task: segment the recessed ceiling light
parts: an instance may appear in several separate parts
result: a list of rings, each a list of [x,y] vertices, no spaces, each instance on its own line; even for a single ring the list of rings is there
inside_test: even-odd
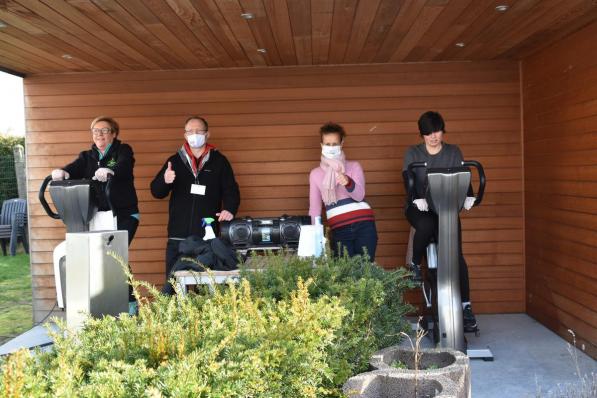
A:
[[[254,18],[254,14],[250,13],[242,13],[240,16],[244,19],[249,20],[253,19]]]
[[[258,47],[257,52],[262,53],[267,53],[267,49],[263,48],[259,48]]]
[[[0,22],[0,28],[4,28],[8,26],[7,24],[1,21]]]
[[[459,42],[455,44],[455,46],[460,48],[465,47],[465,43],[463,42]]]
[[[61,57],[68,60],[73,59],[73,57],[71,55],[67,54],[63,54]]]
[[[504,12],[508,10],[509,8],[509,6],[507,5],[499,5],[495,7],[495,10],[499,12]]]

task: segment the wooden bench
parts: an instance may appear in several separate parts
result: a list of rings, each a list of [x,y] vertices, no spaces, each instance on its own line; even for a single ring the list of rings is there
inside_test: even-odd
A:
[[[229,282],[237,283],[240,276],[240,270],[226,271],[216,271],[198,272],[189,270],[187,271],[178,271],[174,273],[177,285],[180,287],[182,294],[186,294],[188,286],[199,285],[207,285],[211,292],[214,290],[214,285],[219,284],[225,284]]]
[[[214,292],[214,285],[222,284],[226,284],[230,281],[236,284],[240,278],[240,269],[231,271],[212,271],[200,272],[189,270],[175,272],[174,277],[178,286],[180,287],[182,294],[186,294],[188,286],[203,285],[207,285],[210,291]],[[247,258],[244,264],[245,270],[253,272],[261,270],[265,265],[260,263],[268,258],[262,255],[255,255]],[[273,251],[283,249],[280,247],[263,247],[265,248],[252,249],[252,251],[264,253],[268,251]],[[287,255],[296,252],[293,250],[288,250]]]

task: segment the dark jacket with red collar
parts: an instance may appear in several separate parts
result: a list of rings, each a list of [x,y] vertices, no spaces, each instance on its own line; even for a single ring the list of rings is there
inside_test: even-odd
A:
[[[117,217],[124,217],[139,213],[137,196],[134,184],[133,168],[135,161],[132,148],[127,144],[121,142],[120,140],[114,139],[106,154],[100,159],[99,151],[94,143],[90,150],[81,152],[75,161],[62,168],[69,173],[71,179],[89,179],[91,180],[98,168],[108,168],[114,171],[111,184],[110,199],[115,211]],[[104,191],[107,184],[93,181],[94,189],[99,206],[99,210],[109,210]]]
[[[208,151],[197,163],[183,146],[176,154],[168,158],[151,183],[151,192],[154,197],[160,199],[165,198],[170,192],[169,209],[168,238],[184,239],[192,235],[203,236],[202,218],[210,217],[216,219],[216,214],[225,209],[235,215],[240,204],[240,192],[230,162],[215,147],[208,145]],[[175,181],[171,184],[165,184],[164,175],[168,165],[170,161],[175,174]],[[206,186],[204,195],[190,193],[193,184]],[[196,162],[195,168],[191,162]]]

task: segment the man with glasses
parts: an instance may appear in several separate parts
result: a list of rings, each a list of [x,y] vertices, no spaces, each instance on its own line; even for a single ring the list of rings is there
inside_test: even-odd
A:
[[[162,199],[170,194],[169,207],[168,238],[166,250],[166,276],[169,275],[178,253],[178,246],[181,241],[192,235],[204,236],[204,230],[202,223],[202,218],[215,218],[218,222],[232,220],[240,204],[239,188],[229,161],[217,148],[207,142],[210,135],[207,121],[199,116],[191,116],[186,120],[184,130],[185,142],[175,154],[169,157],[151,183],[151,191],[154,198]]]

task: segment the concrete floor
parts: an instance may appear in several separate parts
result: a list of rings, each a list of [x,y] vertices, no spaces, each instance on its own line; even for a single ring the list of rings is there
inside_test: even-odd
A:
[[[568,349],[568,342],[525,314],[497,314],[493,315],[476,315],[480,331],[479,338],[472,334],[466,334],[469,349],[490,349],[494,358],[493,362],[479,359],[471,359],[472,398],[550,398],[550,392],[561,390],[558,385],[562,386],[579,382],[574,360]],[[575,350],[582,375],[597,374],[597,362],[576,348]],[[421,345],[425,348],[432,348],[432,341],[428,338],[424,338]],[[577,398],[572,395],[566,398]],[[405,340],[404,345],[409,346]]]
[[[489,346],[494,356],[494,362],[486,362],[482,360],[471,360],[472,386],[472,397],[477,398],[522,398],[545,396],[560,384],[573,383],[579,380],[573,358],[569,351],[567,342],[526,314],[501,314],[497,315],[478,315],[477,318],[480,329],[480,336],[476,337],[472,334],[467,334],[470,348],[483,348]],[[597,362],[579,350],[574,350],[578,355],[579,366],[582,374],[597,373]]]
[[[49,329],[55,332],[59,331],[58,327],[52,322],[49,322],[43,325],[38,325],[18,336],[0,345],[0,356],[10,354],[22,348],[40,347],[44,352],[52,348],[53,341],[48,332]]]

